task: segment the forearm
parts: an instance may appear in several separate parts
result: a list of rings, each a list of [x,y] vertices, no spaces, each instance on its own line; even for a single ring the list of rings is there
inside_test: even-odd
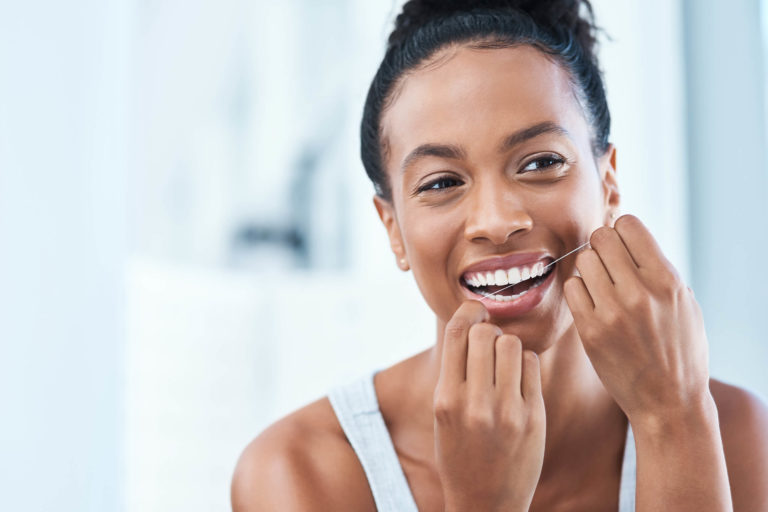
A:
[[[665,510],[706,512],[711,511],[724,512],[733,510],[725,459],[715,403],[708,392],[700,402],[679,413],[662,418],[643,418],[633,425],[637,454],[637,512],[647,512]]]

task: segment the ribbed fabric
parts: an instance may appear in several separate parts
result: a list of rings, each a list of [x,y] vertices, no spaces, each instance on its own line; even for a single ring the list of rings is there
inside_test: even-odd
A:
[[[380,411],[373,381],[374,373],[352,383],[332,390],[329,398],[340,424],[363,467],[373,494],[378,512],[418,512],[417,508]]]
[[[635,512],[636,476],[636,454],[634,437],[631,426],[628,422],[628,430],[623,459],[620,487],[619,504],[619,512]]]
[[[414,499],[397,456],[390,436],[380,411],[373,381],[375,372],[353,382],[333,389],[329,394],[329,399],[341,426],[346,436],[361,462],[379,512],[418,512]],[[630,425],[628,429],[622,466],[618,512],[635,512],[636,459],[634,438]]]

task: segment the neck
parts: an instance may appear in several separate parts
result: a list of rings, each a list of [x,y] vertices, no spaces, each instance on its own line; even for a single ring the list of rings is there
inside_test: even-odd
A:
[[[624,420],[624,414],[606,390],[596,373],[584,349],[574,325],[571,325],[563,337],[539,355],[542,381],[542,391],[546,412],[546,442],[542,478],[547,477],[547,471],[584,460],[594,448],[596,440],[608,441],[614,440]]]

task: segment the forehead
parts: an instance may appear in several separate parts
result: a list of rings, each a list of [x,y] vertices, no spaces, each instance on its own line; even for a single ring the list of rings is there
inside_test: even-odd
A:
[[[495,145],[505,134],[545,121],[553,121],[575,135],[588,129],[567,73],[564,69],[537,49],[529,46],[480,50],[461,46],[442,50],[427,65],[404,76],[382,118],[383,135],[388,141],[390,161],[397,161],[411,148],[424,143],[454,143],[469,147],[484,143]]]

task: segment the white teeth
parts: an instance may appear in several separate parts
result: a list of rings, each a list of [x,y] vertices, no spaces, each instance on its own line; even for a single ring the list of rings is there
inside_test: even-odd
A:
[[[466,274],[465,279],[468,284],[473,287],[514,285],[526,280],[542,276],[545,272],[545,266],[544,262],[540,261],[526,267],[514,267],[505,271],[501,269],[493,271],[477,272]]]
[[[509,296],[505,296],[500,294],[491,294],[484,292],[481,289],[478,293],[488,299],[498,302],[508,302],[519,298],[529,292],[536,287],[541,286],[542,282],[533,285],[528,289],[518,294]]]

